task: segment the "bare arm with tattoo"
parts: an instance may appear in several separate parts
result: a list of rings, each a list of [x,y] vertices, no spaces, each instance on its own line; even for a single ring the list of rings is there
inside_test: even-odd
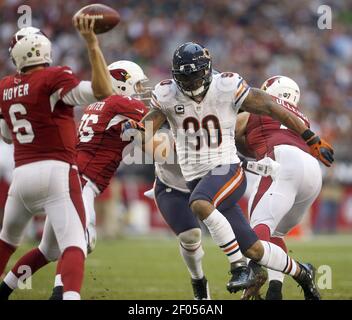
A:
[[[296,132],[301,135],[309,128],[296,116],[292,113],[287,110],[276,103],[270,95],[259,89],[252,87],[247,97],[242,104],[241,108],[246,111],[251,113],[269,116],[276,120],[280,122],[288,128]]]
[[[154,135],[156,131],[160,129],[160,128],[164,123],[166,121],[166,117],[163,112],[157,109],[151,109],[144,117],[141,121],[141,124],[143,124],[143,128],[147,128],[147,126],[151,126],[152,130],[152,136]]]
[[[142,133],[142,144],[143,146],[150,141],[155,134],[157,130],[159,130],[163,124],[166,120],[166,117],[160,110],[156,109],[151,109],[141,121],[140,123],[144,129]]]
[[[156,132],[156,131],[160,129],[163,124],[166,120],[166,117],[160,110],[152,108],[140,122],[137,122],[133,120],[129,120],[123,124],[122,132],[124,133],[130,129],[134,129],[138,130],[138,134],[133,136],[135,143],[141,147],[144,152],[149,152],[154,149],[153,144],[153,139],[152,139]]]
[[[322,139],[313,132],[295,115],[279,105],[274,101],[270,95],[259,89],[255,88],[251,88],[247,96],[243,102],[241,108],[245,111],[256,114],[269,116],[280,122],[288,128],[299,134],[306,142],[310,149],[312,155],[329,167],[334,160],[333,155],[333,150],[330,144]]]

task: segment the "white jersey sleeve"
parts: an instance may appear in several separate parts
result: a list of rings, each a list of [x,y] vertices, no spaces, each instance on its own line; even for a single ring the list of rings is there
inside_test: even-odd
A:
[[[159,110],[165,113],[169,103],[175,96],[176,94],[176,84],[171,79],[167,79],[162,81],[156,85],[152,93],[152,97],[150,105],[151,105],[151,108]]]
[[[74,106],[83,106],[91,104],[98,101],[93,92],[90,81],[81,81],[78,85],[64,95],[62,99],[64,103]]]
[[[242,77],[237,74],[237,80],[238,80],[235,92],[234,108],[238,110],[241,106],[243,102],[246,98],[250,90],[250,86],[247,83]]]
[[[225,95],[229,93],[233,94],[233,106],[236,111],[238,111],[249,92],[250,88],[246,82],[239,74],[230,72],[225,72],[218,75],[216,81],[217,87],[220,92]]]

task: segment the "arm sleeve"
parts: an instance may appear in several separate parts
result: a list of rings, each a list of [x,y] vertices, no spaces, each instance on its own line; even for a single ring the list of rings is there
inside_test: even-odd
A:
[[[152,93],[152,97],[150,103],[150,105],[152,109],[156,109],[160,111],[164,111],[163,110],[162,106],[158,100],[157,96],[154,90]]]
[[[78,85],[66,93],[62,98],[63,102],[66,104],[74,106],[76,105],[80,106],[84,105],[88,105],[90,104],[98,101],[93,92],[90,81],[81,81]]]

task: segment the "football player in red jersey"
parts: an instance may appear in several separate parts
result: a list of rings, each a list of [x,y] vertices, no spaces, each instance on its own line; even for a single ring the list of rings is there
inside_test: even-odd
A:
[[[143,83],[149,80],[148,79],[139,65],[131,61],[123,60],[112,63],[108,67],[112,81],[114,94],[103,101],[92,104],[87,107],[82,117],[78,132],[79,141],[77,145],[77,160],[79,171],[82,177],[83,196],[86,206],[87,211],[88,251],[94,250],[96,238],[95,231],[94,197],[103,192],[109,184],[123,157],[123,150],[131,142],[121,139],[121,124],[127,120],[132,119],[142,119],[148,110],[143,102],[144,98],[148,100],[147,95],[151,92],[151,88],[145,87]]]
[[[94,249],[96,241],[94,198],[105,190],[119,165],[122,159],[124,148],[131,142],[121,139],[121,124],[130,119],[140,121],[148,111],[142,100],[146,98],[149,88],[143,86],[143,82],[148,80],[140,66],[130,61],[118,61],[113,63],[108,67],[111,77],[114,94],[104,100],[90,104],[85,110],[78,130],[77,163],[83,190],[83,199],[86,217],[88,253]],[[0,287],[0,298],[6,290],[6,298],[18,285],[18,274],[17,269],[22,265],[28,265],[33,269],[31,255],[24,255],[13,269],[8,273]],[[51,256],[39,267],[42,267],[51,261],[55,261],[58,257],[58,244],[53,233],[48,232],[41,242],[38,250],[46,256]],[[62,265],[59,261],[53,294],[50,299],[55,300],[62,300],[63,290],[63,271]],[[22,282],[24,277],[21,275]]]
[[[102,99],[112,94],[112,86],[108,70],[96,36],[93,30],[95,18],[80,16],[75,18],[74,25],[85,40],[92,69],[92,81],[79,81],[69,67],[51,66],[51,41],[37,28],[24,28],[14,35],[10,48],[10,55],[17,69],[17,74],[0,79],[0,103],[2,122],[1,126],[5,132],[9,129],[15,150],[14,154],[16,166],[5,209],[3,227],[0,234],[0,274],[2,274],[10,257],[19,245],[25,227],[33,215],[44,211],[47,216],[43,238],[52,237],[56,238],[58,245],[57,252],[41,247],[35,249],[27,255],[31,261],[32,269],[26,271],[32,274],[55,255],[59,255],[64,287],[63,299],[80,299],[80,289],[83,281],[84,263],[87,249],[85,237],[85,215],[79,178],[76,161],[76,131],[72,107],[76,105],[85,105]],[[16,271],[23,264],[20,260],[15,267]],[[13,277],[18,278],[20,274],[15,273]]]
[[[322,184],[322,175],[318,160],[311,155],[309,148],[297,133],[289,129],[270,117],[243,112],[238,116],[236,124],[236,135],[237,145],[241,145],[244,153],[250,154],[259,160],[267,156],[277,161],[280,165],[274,177],[260,177],[256,183],[255,190],[250,198],[248,208],[251,225],[258,236],[262,240],[269,241],[279,246],[287,252],[286,246],[283,237],[300,222],[303,216],[308,210],[320,192]],[[286,76],[275,76],[266,80],[261,88],[272,96],[277,103],[297,116],[308,128],[310,125],[308,119],[299,109],[298,105],[300,98],[300,90],[296,82]],[[269,288],[266,295],[267,300],[277,300],[282,299],[282,286],[284,274],[277,271],[268,269],[269,281]],[[244,292],[244,299],[259,293],[259,284],[258,288],[252,287]],[[266,281],[264,276],[259,283]]]
[[[86,212],[88,253],[94,249],[96,242],[96,227],[95,229],[96,216],[94,208],[94,199],[105,190],[108,186],[123,157],[124,148],[131,142],[121,138],[121,125],[130,118],[139,122],[148,111],[145,105],[142,101],[151,90],[142,84],[148,79],[139,65],[130,61],[122,60],[113,63],[108,67],[112,80],[114,94],[102,101],[89,105],[85,110],[78,130],[77,159],[78,168],[80,173],[83,191],[83,199]],[[62,270],[59,263],[52,295],[50,299],[55,300],[61,300],[63,287],[62,280]]]

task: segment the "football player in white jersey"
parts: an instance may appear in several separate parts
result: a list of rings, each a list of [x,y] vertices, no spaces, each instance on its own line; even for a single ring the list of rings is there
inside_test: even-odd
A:
[[[197,217],[193,214],[188,205],[190,193],[180,168],[176,161],[171,161],[177,156],[171,147],[170,152],[166,161],[155,161],[155,173],[156,177],[154,187],[150,193],[153,194],[153,198],[161,214],[168,225],[178,238],[180,253],[186,265],[191,277],[191,282],[195,300],[210,300],[210,295],[208,282],[203,271],[202,263],[202,259],[204,255],[201,238],[201,229]],[[166,142],[172,146],[173,144],[173,138],[168,123],[164,123],[163,128],[156,133],[160,136],[165,136]]]
[[[169,147],[169,152],[165,151],[165,156],[159,155],[160,160],[155,160],[155,171],[156,177],[153,189],[144,194],[148,197],[154,199],[159,210],[168,225],[178,238],[180,253],[186,265],[190,275],[195,300],[210,300],[210,292],[208,282],[203,271],[202,263],[202,259],[204,255],[201,238],[202,234],[199,222],[189,207],[190,191],[182,174],[181,169],[177,161],[172,161],[178,157],[171,146],[174,144],[172,135],[167,122],[158,133],[158,141],[165,138],[165,142]],[[275,172],[273,165],[273,161],[268,162],[268,158],[265,158],[259,162],[247,161],[242,161],[241,166],[247,170],[254,174],[266,177]],[[157,152],[166,149],[160,148],[161,144],[155,145],[154,154],[155,159],[157,159]],[[235,220],[228,216],[230,221]]]
[[[315,286],[312,269],[307,265],[301,264],[288,257],[280,247],[265,241],[260,241],[250,227],[237,203],[244,192],[246,185],[246,180],[236,155],[236,148],[234,140],[234,132],[237,112],[241,109],[249,112],[271,116],[303,137],[309,146],[312,154],[329,167],[333,161],[333,150],[331,146],[312,132],[297,117],[278,105],[269,95],[258,89],[249,87],[243,78],[236,73],[228,72],[212,75],[212,61],[208,50],[199,44],[188,42],[177,48],[173,57],[173,79],[161,81],[154,89],[151,105],[152,109],[141,122],[129,121],[125,123],[124,130],[137,129],[138,133],[135,140],[145,145],[166,120],[170,123],[182,172],[192,193],[189,202],[190,208],[207,227],[214,241],[226,254],[231,265],[231,278],[227,285],[228,291],[233,292],[246,288],[253,282],[252,268],[248,267],[242,254],[266,267],[289,274],[300,284],[304,291],[306,299],[321,299]],[[230,213],[236,218],[234,232],[226,216]]]

